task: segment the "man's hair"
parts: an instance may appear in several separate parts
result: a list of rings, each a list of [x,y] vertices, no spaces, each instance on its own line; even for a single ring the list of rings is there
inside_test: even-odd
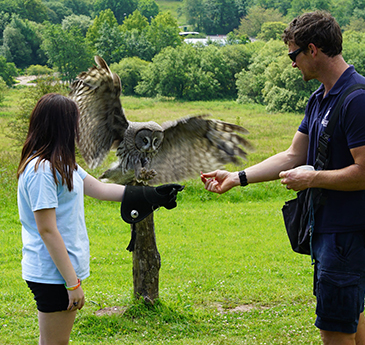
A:
[[[33,158],[38,157],[38,160],[35,166],[36,171],[42,160],[46,160],[50,162],[55,182],[60,182],[67,185],[70,192],[73,188],[73,172],[76,168],[75,151],[75,141],[78,140],[78,129],[79,111],[75,102],[68,98],[56,93],[51,93],[45,95],[39,99],[31,114],[29,128],[27,136],[22,152],[17,174],[18,177],[24,170],[26,166]],[[56,171],[61,175],[61,181],[58,181]]]
[[[340,27],[338,23],[330,13],[323,11],[312,12],[306,13],[295,18],[292,21],[284,31],[282,38],[286,45],[292,42],[301,48],[307,50],[310,43],[312,43],[324,53],[330,57],[338,56],[342,51],[342,35]]]

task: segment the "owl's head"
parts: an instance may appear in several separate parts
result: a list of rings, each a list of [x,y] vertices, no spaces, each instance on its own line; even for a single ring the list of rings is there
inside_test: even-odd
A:
[[[147,153],[156,153],[160,147],[163,141],[164,135],[163,130],[161,126],[154,122],[148,122],[143,124],[136,132],[135,136],[134,143],[136,147],[140,152]],[[140,126],[143,123],[139,123]]]

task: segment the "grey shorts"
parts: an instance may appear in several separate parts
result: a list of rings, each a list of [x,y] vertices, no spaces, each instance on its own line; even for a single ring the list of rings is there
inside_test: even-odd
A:
[[[316,313],[317,317],[315,324],[320,330],[348,333],[356,333],[360,313],[364,311],[365,279],[365,231],[363,232],[358,232],[327,234],[314,234],[313,241],[313,252],[315,260],[314,281],[314,294],[317,299]]]

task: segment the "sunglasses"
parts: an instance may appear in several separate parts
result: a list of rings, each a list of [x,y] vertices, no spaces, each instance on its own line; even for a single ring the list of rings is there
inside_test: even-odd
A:
[[[305,50],[302,48],[300,48],[292,52],[288,53],[288,55],[293,62],[296,62],[296,59],[299,54],[303,51]]]

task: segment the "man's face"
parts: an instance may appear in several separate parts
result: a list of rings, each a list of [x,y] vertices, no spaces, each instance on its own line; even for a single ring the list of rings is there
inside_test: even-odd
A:
[[[297,68],[301,71],[302,75],[304,81],[308,81],[314,78],[314,77],[310,75],[309,57],[305,52],[303,48],[298,46],[293,42],[289,42],[288,46],[289,56],[291,58],[292,62],[292,66],[293,68]]]

